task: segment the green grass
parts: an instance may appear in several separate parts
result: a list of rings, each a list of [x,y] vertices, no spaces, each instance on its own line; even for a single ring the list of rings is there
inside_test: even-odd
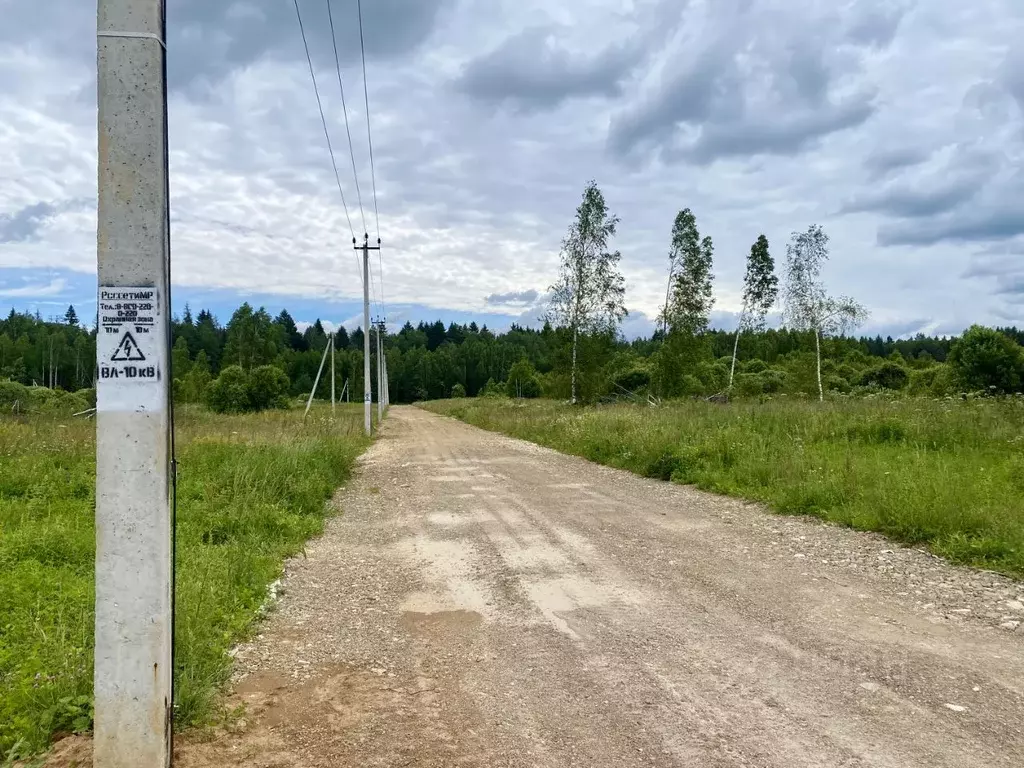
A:
[[[724,405],[700,401],[676,402],[657,408],[625,405],[579,408],[553,402],[479,399],[440,401],[425,404],[429,410],[639,474],[766,503],[779,513],[811,515],[864,530],[880,531],[906,544],[923,544],[953,561],[1024,577],[1024,398],[1000,400],[938,401],[919,399],[845,398],[822,403],[781,397],[765,403],[739,401]]]
[[[333,422],[326,407],[313,411],[304,425],[300,411],[281,411],[242,416],[218,416],[193,408],[178,413],[178,541],[176,657],[176,714],[178,725],[200,725],[217,715],[216,694],[229,675],[231,660],[226,651],[249,632],[271,582],[280,575],[283,558],[300,552],[307,539],[320,533],[329,510],[325,502],[347,477],[356,456],[365,448],[360,406],[344,406]],[[35,417],[26,419],[0,418],[0,763],[45,749],[56,733],[88,730],[91,724],[94,547],[94,421]]]

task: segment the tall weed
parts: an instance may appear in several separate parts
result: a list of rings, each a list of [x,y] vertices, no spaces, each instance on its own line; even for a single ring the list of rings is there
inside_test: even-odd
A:
[[[218,416],[192,407],[178,412],[177,621],[176,625],[175,704],[178,725],[202,724],[215,713],[216,692],[230,673],[229,648],[247,635],[266,597],[266,586],[280,574],[283,558],[300,552],[306,540],[322,531],[331,494],[345,479],[366,442],[361,433],[361,406],[345,406],[333,422],[322,407],[304,422],[296,412],[271,412],[242,416]],[[86,730],[91,726],[94,571],[94,421],[36,417],[0,419],[0,626],[0,760],[44,750],[55,734]]]

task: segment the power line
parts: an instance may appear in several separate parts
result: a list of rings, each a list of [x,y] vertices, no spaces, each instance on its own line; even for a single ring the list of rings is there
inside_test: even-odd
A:
[[[339,174],[319,93],[311,58],[298,4],[298,0],[293,0],[297,18],[316,98],[317,103],[338,189],[354,244],[356,240],[354,231],[340,180]],[[360,274],[360,282],[362,282],[362,275]]]
[[[343,109],[343,112],[353,174],[364,232],[366,231],[366,223],[362,203],[352,139],[351,135],[344,89],[340,67],[340,62],[330,0],[326,0],[337,74]]]
[[[368,99],[368,93],[366,73],[366,64],[361,5],[361,0],[357,0],[357,6],[360,40],[360,47],[364,88],[364,98],[371,172],[371,177],[373,193],[375,220],[378,240],[380,236],[379,218],[375,180],[375,171]]]
[[[360,47],[364,92],[364,100],[368,142],[374,209],[375,223],[379,247],[380,243],[379,215],[375,179],[375,171],[368,94],[365,49],[361,5],[361,0],[357,0],[357,10],[359,27]],[[384,315],[384,279],[381,249],[378,249],[378,258],[381,283],[381,298],[380,302],[382,313]]]

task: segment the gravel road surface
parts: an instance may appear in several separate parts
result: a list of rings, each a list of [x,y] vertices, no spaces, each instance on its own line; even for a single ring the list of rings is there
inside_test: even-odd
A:
[[[1024,586],[995,575],[952,567],[922,551],[900,548],[881,537],[768,514],[758,507],[609,469],[408,407],[396,407],[351,484],[335,500],[343,511],[302,557],[289,563],[278,603],[252,643],[238,649],[233,701],[246,706],[242,722],[207,741],[179,740],[177,765],[269,768],[367,766],[893,766],[1021,767],[1024,763],[1024,628]]]

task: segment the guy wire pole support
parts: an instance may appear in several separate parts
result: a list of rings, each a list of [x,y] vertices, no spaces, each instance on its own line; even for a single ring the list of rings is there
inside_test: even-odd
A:
[[[98,180],[97,261],[98,271],[95,616],[93,765],[97,768],[167,768],[171,759],[172,715],[172,587],[171,434],[169,334],[170,242],[168,201],[164,0],[97,0]]]
[[[363,287],[364,291],[363,312],[364,352],[364,427],[367,437],[372,434],[372,395],[371,362],[369,299],[369,250],[380,250],[380,238],[378,238],[376,247],[370,246],[368,233],[364,233],[364,242],[362,246],[357,245],[355,237],[353,240],[353,248],[363,252]]]
[[[332,347],[326,344],[319,368],[310,393],[304,415],[304,419],[307,416],[312,404],[324,367],[328,354],[331,348]]]

